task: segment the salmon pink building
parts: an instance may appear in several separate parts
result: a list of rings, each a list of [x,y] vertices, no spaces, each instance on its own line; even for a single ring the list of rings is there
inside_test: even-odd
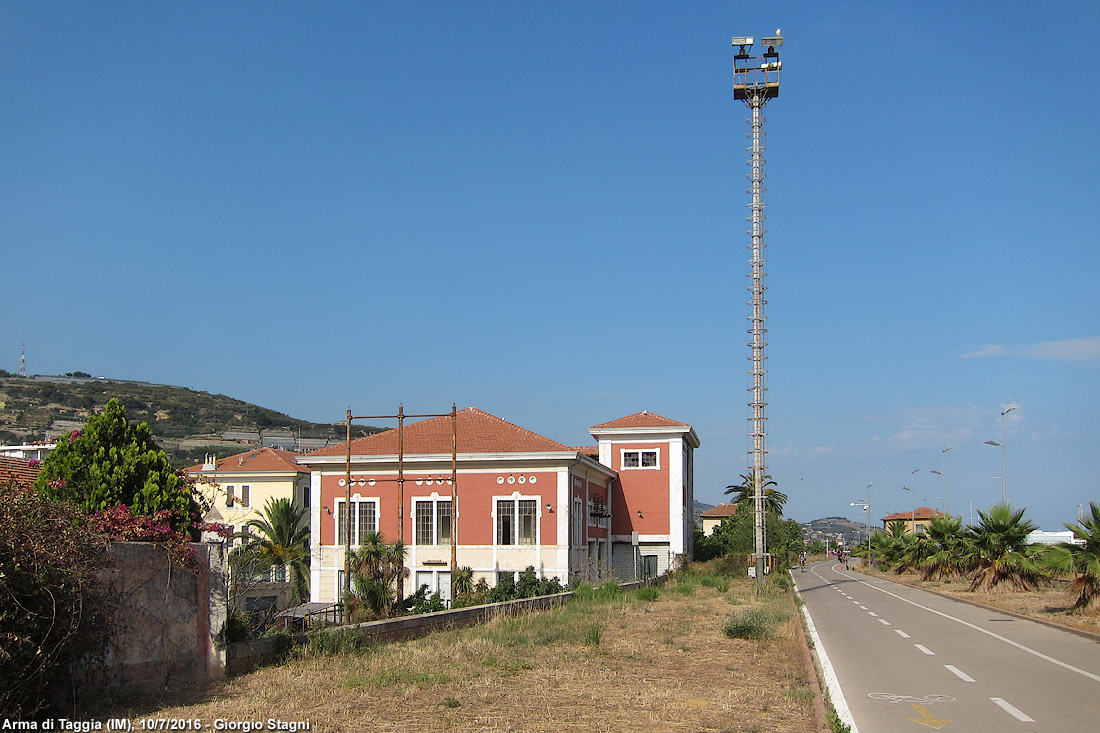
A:
[[[423,585],[449,599],[452,541],[458,567],[472,567],[475,582],[483,578],[492,586],[504,575],[514,576],[532,566],[540,578],[556,577],[563,583],[580,578],[595,582],[661,573],[691,551],[692,455],[700,443],[691,426],[645,412],[592,427],[597,446],[569,447],[472,407],[457,412],[457,508],[452,505],[452,421],[449,415],[406,424],[401,437],[395,429],[351,441],[351,502],[347,502],[347,444],[337,445],[297,458],[310,469],[311,600],[330,603],[342,597],[345,548],[355,549],[368,532],[379,531],[388,544],[401,537],[408,548],[406,595]],[[345,522],[351,513],[351,537],[345,537]]]

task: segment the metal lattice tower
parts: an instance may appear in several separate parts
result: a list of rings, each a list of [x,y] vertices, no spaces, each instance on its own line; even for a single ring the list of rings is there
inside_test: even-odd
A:
[[[749,51],[754,42],[752,37],[734,37],[731,44],[739,48],[734,60],[734,97],[745,102],[751,113],[749,120],[751,145],[747,150],[750,154],[749,193],[751,197],[749,221],[751,226],[749,289],[751,352],[751,416],[749,434],[752,441],[752,475],[754,490],[754,526],[757,588],[764,582],[767,548],[765,532],[764,499],[766,468],[766,385],[766,346],[765,285],[766,269],[764,229],[765,216],[764,125],[763,109],[768,100],[778,97],[781,65],[777,48],[782,46],[783,40],[778,29],[775,36],[760,39],[767,50],[761,56],[752,56]]]
[[[19,374],[20,377],[26,377],[25,354],[25,343],[23,343],[21,349],[20,365]]]

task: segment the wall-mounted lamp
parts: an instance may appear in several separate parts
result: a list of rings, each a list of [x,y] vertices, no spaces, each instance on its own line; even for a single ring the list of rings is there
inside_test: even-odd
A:
[[[548,503],[546,505],[547,512],[552,513],[553,511],[552,504]]]
[[[328,506],[323,506],[322,509],[326,512],[331,515],[332,512],[330,510]]]
[[[637,510],[637,514],[640,519],[641,517],[642,519],[643,515],[641,510]]]

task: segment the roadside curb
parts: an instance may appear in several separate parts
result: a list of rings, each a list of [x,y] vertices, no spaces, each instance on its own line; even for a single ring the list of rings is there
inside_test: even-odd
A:
[[[1019,619],[1031,621],[1059,630],[1071,633],[1100,644],[1100,634],[1039,618],[1000,608],[976,601],[945,593],[927,587],[902,580],[887,577],[883,575],[865,573],[859,570],[850,569],[850,572],[856,572],[869,578],[880,577],[891,582],[908,587],[928,592],[950,600],[955,600],[976,607],[1012,616]]]

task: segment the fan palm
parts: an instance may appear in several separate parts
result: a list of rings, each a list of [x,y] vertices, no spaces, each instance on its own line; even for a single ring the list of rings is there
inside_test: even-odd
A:
[[[270,498],[258,517],[245,522],[245,531],[237,535],[245,539],[245,544],[240,550],[238,557],[245,558],[265,567],[286,567],[290,572],[293,602],[300,602],[308,599],[309,557],[310,532],[305,509],[296,506],[287,498]]]
[[[409,570],[404,566],[408,548],[401,541],[388,546],[379,532],[373,531],[365,534],[358,549],[349,553],[353,593],[357,600],[366,605],[375,616],[386,617],[391,614],[398,599],[400,582],[409,575]]]
[[[784,506],[788,499],[787,495],[768,487],[777,485],[771,476],[765,475],[762,486],[764,507],[765,512],[770,512],[778,516],[782,516]],[[734,494],[733,503],[739,505],[749,504],[755,500],[756,491],[755,486],[755,476],[749,476],[741,475],[742,481],[740,485],[727,486],[724,494]]]
[[[967,550],[968,535],[962,526],[962,517],[934,517],[930,520],[925,537],[929,545],[928,552],[918,567],[922,570],[922,581],[939,581],[965,574],[969,570],[965,558],[972,555]]]
[[[1045,576],[1037,562],[1026,554],[1027,537],[1038,527],[1033,521],[1024,519],[1025,509],[1014,509],[1008,504],[993,505],[986,513],[979,510],[980,523],[969,527],[972,538],[965,561],[973,563],[975,570],[969,590],[1033,590],[1038,588]]]
[[[1066,543],[1044,549],[1038,557],[1041,566],[1056,574],[1063,575],[1072,573],[1076,576],[1070,586],[1070,590],[1078,595],[1073,609],[1079,611],[1100,608],[1100,505],[1090,501],[1090,515],[1082,520],[1081,524],[1064,523],[1065,527],[1073,532],[1078,540],[1084,540],[1083,546]]]

